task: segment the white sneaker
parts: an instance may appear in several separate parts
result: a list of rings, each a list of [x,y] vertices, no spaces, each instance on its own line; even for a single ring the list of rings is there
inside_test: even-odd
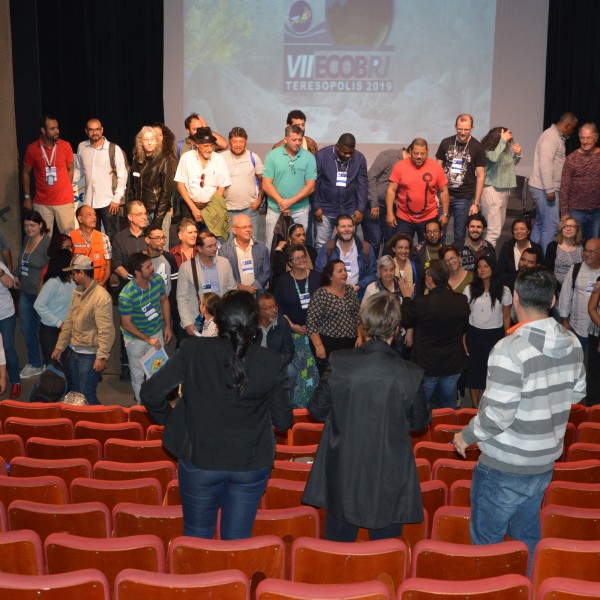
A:
[[[40,367],[35,367],[30,364],[26,364],[26,365],[22,370],[20,374],[20,378],[29,378],[37,376],[41,374],[44,368]]]

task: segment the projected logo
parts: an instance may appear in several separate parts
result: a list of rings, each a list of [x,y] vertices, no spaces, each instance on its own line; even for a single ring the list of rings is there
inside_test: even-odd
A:
[[[394,47],[386,44],[390,32],[394,14],[394,0],[324,0],[310,4],[304,0],[292,3],[284,29],[284,91],[335,92],[393,92],[391,69]],[[314,25],[318,15],[322,15],[322,20]]]

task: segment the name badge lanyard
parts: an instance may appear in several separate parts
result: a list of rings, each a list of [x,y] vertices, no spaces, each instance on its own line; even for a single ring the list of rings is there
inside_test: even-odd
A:
[[[345,162],[343,162],[338,158],[334,148],[333,150],[336,167],[336,187],[346,187],[347,185],[348,170],[351,159]]]
[[[40,144],[41,152],[46,166],[45,170],[47,183],[49,186],[53,186],[57,178],[56,165],[55,161],[56,157],[57,144],[55,143],[49,160],[44,146],[41,142]]]
[[[468,147],[471,137],[464,146],[459,155],[457,148],[457,136],[455,136],[454,153],[450,171],[451,174],[457,175],[461,173],[464,162],[464,158],[467,152]]]
[[[29,253],[26,252],[27,245],[26,245],[21,258],[21,276],[28,277],[29,275],[29,260],[31,256],[35,251],[40,243],[43,236],[39,236],[34,246]]]
[[[293,275],[292,276],[296,290],[300,299],[301,309],[306,310],[310,301],[310,294],[308,288],[308,272],[304,284],[304,293],[301,292],[297,281]]]
[[[157,311],[152,304],[150,300],[152,286],[150,281],[149,283],[148,292],[148,302],[144,305],[144,290],[141,288],[139,288],[141,292],[140,297],[138,304],[140,309],[149,322],[160,316]]]

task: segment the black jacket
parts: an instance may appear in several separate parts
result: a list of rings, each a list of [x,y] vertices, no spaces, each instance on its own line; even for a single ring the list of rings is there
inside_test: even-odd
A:
[[[128,201],[141,200],[144,204],[148,213],[153,213],[153,219],[148,223],[157,228],[161,228],[166,213],[170,210],[174,184],[175,166],[171,160],[161,154],[155,157],[145,158],[141,160],[133,160],[128,188]]]
[[[420,388],[423,371],[417,366],[402,359],[399,354],[384,342],[371,340],[359,349],[332,352],[330,359],[331,370],[324,375],[309,402],[308,409],[315,418],[326,422],[324,430],[305,490],[302,502],[319,507],[324,507],[340,520],[363,527],[380,528],[396,523],[422,522],[423,516],[422,501],[409,429],[421,430],[429,423],[431,414]]]
[[[294,356],[295,350],[292,336],[292,332],[288,321],[284,316],[279,315],[275,326],[269,329],[267,335],[267,348],[275,351],[279,353],[283,356],[286,365],[290,363]],[[263,331],[259,325],[254,341],[256,345],[261,346],[263,338]]]
[[[513,237],[503,244],[498,255],[498,268],[501,275],[503,284],[507,286],[512,294],[514,287],[518,270],[515,268],[514,255],[514,249],[516,241]],[[542,248],[538,243],[531,242],[531,248],[536,254],[538,264],[544,265],[544,253]]]
[[[165,448],[180,458],[190,461],[198,468],[207,470],[248,471],[271,466],[274,460],[275,440],[272,427],[285,431],[291,427],[293,420],[286,367],[281,355],[273,351],[250,344],[244,360],[248,380],[246,391],[239,397],[231,387],[233,381],[226,361],[233,353],[229,342],[218,338],[189,338],[184,341],[179,349],[162,368],[142,385],[141,400],[157,423],[165,426],[163,441]],[[173,410],[166,399],[169,391],[181,383],[183,396]]]

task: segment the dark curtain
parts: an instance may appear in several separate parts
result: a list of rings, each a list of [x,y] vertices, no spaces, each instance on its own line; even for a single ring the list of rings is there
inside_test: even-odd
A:
[[[21,157],[26,145],[39,136],[39,118],[44,112],[56,116],[59,122],[62,139],[69,141],[75,151],[79,142],[87,138],[84,132],[86,120],[95,116],[102,121],[107,138],[119,144],[130,157],[135,134],[143,124],[164,120],[163,97],[163,0],[11,0],[11,15],[18,144]]]
[[[598,29],[600,22],[600,2],[585,0],[550,0],[549,12],[544,123],[545,128],[556,122],[562,113],[569,111],[577,116],[580,124],[592,121],[600,124],[600,50]],[[567,153],[580,146],[575,134],[567,143]]]

